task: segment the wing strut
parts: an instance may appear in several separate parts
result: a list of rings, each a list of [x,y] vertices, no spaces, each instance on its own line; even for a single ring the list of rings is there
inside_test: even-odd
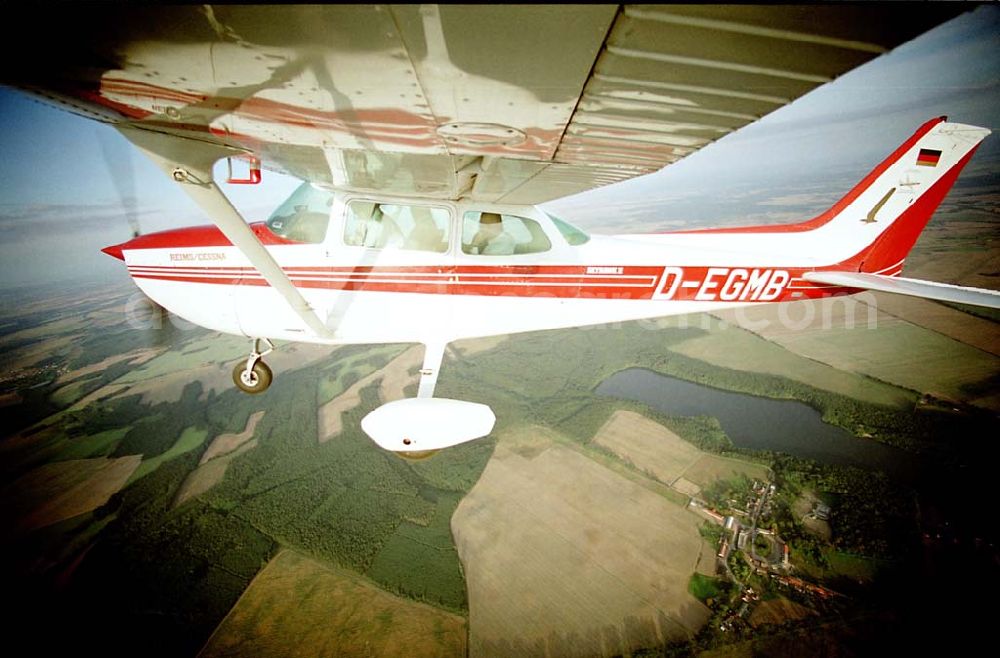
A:
[[[445,342],[429,343],[425,343],[425,350],[423,362],[420,372],[420,379],[417,396],[419,398],[431,398],[433,395],[444,354]]]
[[[117,129],[181,187],[219,228],[232,244],[238,248],[271,286],[279,293],[308,328],[319,338],[333,338],[332,334],[267,250],[259,241],[244,219],[213,180],[212,169],[215,162],[223,157],[246,154],[242,151],[225,146],[118,124]]]

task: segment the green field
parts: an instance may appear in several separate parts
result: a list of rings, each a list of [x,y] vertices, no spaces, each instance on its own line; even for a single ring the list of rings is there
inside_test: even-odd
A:
[[[319,405],[325,404],[347,390],[351,385],[383,367],[387,363],[404,351],[408,347],[399,345],[376,346],[350,354],[344,354],[338,353],[338,359],[331,365],[324,369],[324,373],[319,379],[317,401]]]
[[[853,370],[911,389],[953,399],[965,399],[963,385],[990,378],[1000,370],[1000,358],[946,337],[906,323],[885,323],[877,331],[831,330],[821,335],[811,335],[787,341],[798,351],[842,368]]]
[[[813,321],[805,326],[783,326],[779,316],[783,310],[775,306],[756,307],[744,313],[753,321],[767,324],[755,332],[789,353],[830,366],[842,373],[833,379],[843,380],[852,373],[905,389],[956,400],[970,400],[966,387],[991,379],[1000,368],[1000,357],[934,330],[928,329],[881,311],[874,314],[874,322],[870,327],[866,318],[870,308],[858,303],[856,325],[851,329],[845,307],[841,302],[824,327],[822,314],[817,313]],[[878,402],[882,395],[877,387],[869,384],[866,402]],[[735,312],[727,311],[718,314],[729,322],[735,322]],[[961,316],[947,318],[948,323],[961,322]]]
[[[108,456],[114,451],[118,443],[128,431],[128,428],[117,428],[98,433],[90,436],[86,436],[64,440],[60,445],[59,452],[59,458],[68,460],[75,459],[82,459],[92,457]]]
[[[185,429],[172,447],[166,452],[149,459],[145,459],[128,480],[130,484],[154,471],[164,463],[202,446],[208,433],[206,430],[190,427]]]
[[[172,349],[137,368],[132,369],[115,382],[124,384],[139,382],[174,373],[191,369],[206,364],[235,362],[242,357],[246,357],[248,344],[245,339],[234,336],[213,333],[185,345],[183,350]],[[193,345],[194,349],[189,348]]]
[[[693,573],[689,581],[688,590],[693,596],[704,603],[711,599],[715,599],[728,590],[729,586],[727,582],[720,579],[708,576],[698,573]]]
[[[820,389],[847,396],[869,403],[903,408],[912,407],[917,397],[913,391],[888,384],[866,376],[840,370],[821,362],[800,356],[737,326],[715,322],[708,323],[711,328],[710,334],[686,341],[671,348],[675,352],[719,366],[738,370],[782,376]]]
[[[702,487],[709,486],[712,482],[722,479],[729,479],[741,475],[752,479],[767,480],[771,478],[770,470],[767,466],[729,457],[705,454],[682,474],[684,478]]]
[[[824,554],[832,572],[838,576],[845,576],[857,582],[871,582],[878,570],[878,561],[868,557],[831,550],[827,550]]]

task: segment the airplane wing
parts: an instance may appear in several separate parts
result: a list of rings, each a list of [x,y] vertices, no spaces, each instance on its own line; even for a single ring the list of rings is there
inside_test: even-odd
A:
[[[123,3],[21,6],[1,44],[0,83],[16,86],[79,114],[123,126],[259,156],[267,167],[337,188],[439,198],[466,198],[507,203],[537,203],[657,171],[965,10],[960,3],[780,5],[763,6],[671,5],[520,5],[134,6]]]
[[[854,272],[819,271],[806,273],[803,277],[807,281],[845,287],[866,289],[903,295],[919,297],[948,302],[996,308],[1000,308],[1000,292],[986,289],[966,287],[902,277]]]

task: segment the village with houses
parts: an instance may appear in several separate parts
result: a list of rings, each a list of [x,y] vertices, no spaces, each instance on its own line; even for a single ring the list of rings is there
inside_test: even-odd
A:
[[[726,633],[747,631],[759,625],[759,619],[771,616],[772,610],[764,611],[762,603],[770,602],[767,608],[780,607],[782,617],[795,619],[815,614],[814,608],[843,595],[796,574],[796,568],[791,561],[789,544],[774,530],[771,520],[777,489],[774,483],[752,478],[741,496],[726,499],[723,505],[693,496],[688,504],[689,509],[713,524],[704,534],[717,540],[716,575],[732,585],[728,595],[705,600],[717,614],[718,630]],[[826,522],[831,512],[830,505],[815,500],[802,520]],[[779,605],[772,604],[776,600],[782,601]]]

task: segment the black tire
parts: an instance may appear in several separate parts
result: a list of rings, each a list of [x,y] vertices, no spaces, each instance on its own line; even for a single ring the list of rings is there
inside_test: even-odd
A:
[[[237,363],[233,371],[233,380],[235,385],[242,391],[248,394],[260,394],[267,390],[271,383],[273,378],[272,372],[268,366],[263,361],[258,359],[252,368],[251,377],[252,381],[248,383],[243,380],[243,375],[246,370],[246,362]]]

